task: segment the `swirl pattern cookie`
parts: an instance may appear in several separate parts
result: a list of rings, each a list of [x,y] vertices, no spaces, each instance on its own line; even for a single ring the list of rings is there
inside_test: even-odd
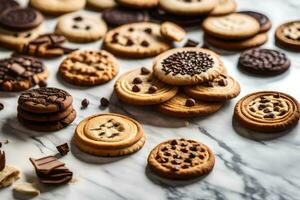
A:
[[[142,58],[155,56],[171,48],[171,45],[166,41],[165,41],[160,32],[160,25],[153,23],[142,22],[140,23],[134,23],[121,26],[112,30],[107,33],[104,39],[104,48],[109,51],[116,55],[123,57],[132,58]]]
[[[234,120],[236,120],[243,126],[249,129],[261,132],[279,132],[291,128],[297,124],[299,120],[300,116],[300,108],[299,104],[296,99],[286,94],[280,92],[270,91],[264,91],[260,92],[254,93],[248,95],[243,98],[236,104],[234,114]]]
[[[59,73],[64,80],[72,84],[84,86],[90,86],[102,84],[109,81],[117,75],[118,71],[118,64],[116,60],[113,55],[103,50],[99,51],[76,51],[68,55],[68,56],[61,64],[59,68]]]
[[[275,35],[276,43],[286,48],[297,51],[300,51],[300,21],[294,21],[290,22],[283,24],[276,29]]]
[[[156,58],[154,62],[153,69],[155,76],[162,81],[169,84],[174,85],[188,85],[199,84],[213,79],[217,77],[223,70],[223,66],[222,66],[218,55],[210,50],[199,48],[185,47],[187,48],[179,48],[173,49],[163,53]]]
[[[130,71],[124,74],[116,81],[115,86],[115,90],[119,98],[123,101],[131,104],[142,105],[149,105],[158,104],[166,101],[170,99],[176,95],[178,88],[173,86],[168,85],[160,81],[154,77],[152,72],[146,68],[143,68]]]
[[[145,142],[145,136],[143,132],[139,123],[132,119],[122,115],[111,113],[102,114],[91,116],[85,119],[79,123],[75,131],[74,140],[77,147],[83,151],[90,154],[98,156],[121,156],[133,153],[137,151],[142,148]]]
[[[148,165],[151,170],[157,174],[165,178],[181,180],[190,179],[199,177],[208,173],[213,169],[215,162],[215,158],[213,153],[209,147],[197,141],[184,139],[175,139],[166,141],[156,146],[150,153],[148,157]]]

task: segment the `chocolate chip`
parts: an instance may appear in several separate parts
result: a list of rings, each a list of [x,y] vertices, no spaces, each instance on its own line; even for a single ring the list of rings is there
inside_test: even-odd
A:
[[[259,110],[262,110],[267,107],[266,106],[265,104],[260,104],[258,107]]]
[[[222,86],[226,86],[228,83],[229,82],[225,79],[220,79],[218,82],[219,85]]]
[[[90,30],[92,28],[90,26],[86,26],[85,29],[86,30]]]
[[[1,102],[0,105],[0,111],[4,109],[4,106]]]
[[[177,145],[178,144],[177,140],[172,140],[170,144],[173,146]]]
[[[76,21],[82,21],[84,19],[80,16],[76,16],[78,17],[74,17],[73,20]]]
[[[195,47],[199,45],[199,43],[191,39],[188,39],[184,46],[185,47]]]
[[[86,98],[84,99],[83,99],[81,103],[82,107],[82,109],[87,108],[89,104],[89,102]]]
[[[265,113],[270,113],[272,111],[268,108],[266,108],[262,111]]]
[[[171,153],[167,152],[165,152],[164,155],[167,156],[171,156]]]
[[[274,118],[276,116],[272,113],[269,113],[265,115],[264,114],[264,118]]]
[[[127,30],[130,32],[133,32],[134,30],[135,29],[131,27]]]
[[[197,151],[197,147],[195,146],[193,146],[189,148],[191,149],[189,150],[193,151]]]
[[[169,148],[165,147],[160,150],[164,151],[167,151],[168,149]]]
[[[135,92],[139,92],[140,90],[140,88],[136,85],[135,84],[132,88],[132,91]]]
[[[199,157],[202,161],[204,158],[204,156],[203,155],[199,155]]]
[[[286,110],[282,110],[281,112],[280,110],[279,116],[281,116],[287,113],[287,111]]]
[[[188,153],[188,150],[185,148],[181,148],[180,151],[184,153]]]
[[[152,94],[156,92],[158,89],[156,86],[151,86],[150,88],[149,86],[148,92]]]
[[[195,106],[195,102],[196,103],[194,99],[190,98],[189,97],[186,101],[185,105],[188,107],[190,107]]]
[[[149,34],[153,33],[152,32],[152,29],[150,28],[146,28],[144,31]]]
[[[189,155],[189,159],[190,157],[191,159],[196,157],[196,155],[192,153],[190,153]]]
[[[192,163],[192,160],[189,158],[187,158],[183,161],[187,163]]]
[[[103,97],[102,97],[100,101],[100,105],[103,107],[108,107],[109,105],[109,100],[107,98]]]
[[[186,169],[190,167],[188,165],[184,165],[183,164],[182,169]]]
[[[69,144],[65,143],[63,144],[62,144],[56,147],[59,152],[62,156],[66,155],[70,150],[68,145]]]
[[[172,156],[174,157],[172,158],[177,159],[181,159],[182,157],[180,155],[176,154]]]
[[[270,102],[270,100],[265,98],[260,98],[262,99],[258,102],[262,103],[266,103]]]
[[[142,46],[144,47],[148,47],[149,46],[149,42],[145,40],[144,39],[141,43]]]
[[[47,87],[47,82],[44,80],[40,80],[42,81],[39,81],[38,85],[40,86],[38,87]]]
[[[74,29],[78,29],[80,28],[76,25],[73,25],[72,28]]]
[[[134,44],[132,40],[130,39],[128,39],[126,45],[127,46],[132,46]]]
[[[135,78],[134,78],[133,82],[134,84],[138,84],[142,83],[142,82],[141,78],[137,77]]]
[[[177,159],[175,159],[171,161],[172,164],[177,165],[181,164],[181,161]]]
[[[142,67],[141,69],[141,73],[142,75],[146,75],[151,73],[151,71],[145,67]]]

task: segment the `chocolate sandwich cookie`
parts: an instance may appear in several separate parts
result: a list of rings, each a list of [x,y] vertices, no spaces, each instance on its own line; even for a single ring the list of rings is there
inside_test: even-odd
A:
[[[156,146],[150,153],[148,157],[148,165],[151,170],[155,173],[163,177],[171,179],[182,180],[191,179],[199,177],[208,173],[213,169],[215,162],[215,158],[214,154],[210,148],[202,143],[193,140],[183,139],[174,139],[163,142]]]
[[[17,7],[6,10],[0,16],[0,27],[10,30],[15,31],[20,31],[29,30],[37,27],[42,23],[44,19],[41,13],[40,13],[34,9],[30,8],[26,8]]]
[[[26,90],[36,85],[41,81],[45,80],[48,75],[46,68],[42,62],[38,59],[33,57],[27,56],[13,56],[13,57],[5,59],[0,60],[0,89],[6,91],[19,91]]]
[[[275,35],[276,45],[278,45],[285,48],[296,51],[300,51],[300,21],[291,21],[293,22],[288,22],[281,25],[276,29]]]
[[[261,13],[253,11],[241,11],[237,13],[240,13],[245,14],[250,16],[256,19],[259,23],[260,27],[260,31],[261,33],[263,32],[267,32],[272,27],[272,23],[269,18],[265,15]]]
[[[8,9],[15,8],[13,7],[18,7],[20,6],[18,2],[13,0],[0,0],[0,15],[5,11]]]
[[[147,12],[141,10],[137,10],[120,7],[116,7],[102,11],[102,17],[107,24],[113,27],[119,26],[121,25],[133,23],[138,22],[144,22],[149,21],[149,16]]]
[[[251,49],[246,51],[241,54],[239,60],[238,65],[240,69],[253,73],[263,75],[275,75],[280,74],[284,72],[289,69],[290,65],[290,61],[284,53],[275,50],[267,49],[259,49],[255,48],[257,49]]]

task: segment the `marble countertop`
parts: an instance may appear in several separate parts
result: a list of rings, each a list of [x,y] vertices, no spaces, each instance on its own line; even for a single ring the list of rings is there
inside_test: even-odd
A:
[[[11,142],[4,146],[7,156],[7,163],[17,166],[22,170],[22,177],[19,182],[36,180],[36,176],[28,157],[36,158],[57,153],[56,146],[65,142],[71,143],[75,126],[84,118],[93,114],[111,111],[124,113],[140,121],[147,136],[146,144],[140,151],[132,155],[116,159],[106,159],[90,156],[81,152],[71,144],[72,152],[61,159],[74,172],[75,182],[59,187],[42,187],[42,194],[34,199],[49,200],[97,200],[101,199],[110,200],[166,200],[177,199],[183,200],[198,199],[205,200],[242,199],[265,200],[300,200],[300,125],[287,134],[276,139],[256,141],[237,134],[232,127],[232,115],[234,106],[238,99],[251,92],[263,90],[278,90],[289,94],[300,100],[299,80],[300,72],[300,55],[295,53],[285,51],[292,63],[289,71],[279,76],[266,78],[251,76],[241,72],[236,67],[239,54],[226,55],[222,56],[229,73],[240,82],[242,90],[240,96],[226,104],[224,108],[215,114],[204,118],[197,118],[190,120],[188,127],[186,120],[172,119],[155,113],[150,109],[143,112],[134,106],[125,106],[112,95],[114,80],[105,85],[89,88],[71,86],[61,81],[57,76],[57,69],[63,57],[51,60],[44,60],[50,72],[48,85],[64,89],[70,92],[74,98],[74,105],[78,115],[74,123],[65,129],[54,133],[42,133],[31,131],[20,125],[16,118],[16,110],[19,93],[10,93],[0,92],[0,101],[6,106],[0,113],[0,141],[7,140]],[[214,170],[207,176],[200,180],[183,183],[163,180],[155,176],[146,168],[148,153],[159,143],[165,140],[177,137],[183,137],[198,140],[210,146],[216,155],[216,164]],[[238,0],[238,10],[258,10],[269,16],[273,23],[272,29],[269,33],[269,41],[263,47],[279,49],[274,44],[274,30],[280,24],[286,21],[300,18],[300,0]],[[118,59],[121,64],[120,74],[130,69],[143,66],[151,66],[152,59],[136,60],[130,60]],[[15,198],[10,187],[0,191],[0,200],[8,200]],[[189,38],[202,42],[202,31],[198,28],[189,31]],[[83,49],[100,49],[101,41],[85,45],[71,44],[69,45]],[[101,97],[111,98],[111,107],[105,110],[99,109],[99,101]],[[49,31],[53,30],[55,25],[55,17],[46,20],[46,26]],[[81,100],[85,98],[89,99],[90,103],[89,107],[84,110],[80,109]],[[0,53],[1,58],[8,56],[11,52],[1,48]]]

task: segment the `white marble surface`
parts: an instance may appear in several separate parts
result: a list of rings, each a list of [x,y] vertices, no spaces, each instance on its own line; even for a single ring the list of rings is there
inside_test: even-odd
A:
[[[239,71],[236,66],[238,54],[222,56],[230,74],[240,82],[242,89],[240,96],[226,105],[221,111],[211,116],[192,120],[189,126],[181,127],[184,121],[176,120],[173,127],[160,127],[156,125],[146,125],[158,118],[168,122],[169,118],[151,113],[146,121],[141,119],[143,128],[147,136],[147,142],[141,151],[130,156],[114,160],[104,160],[83,154],[75,148],[66,156],[61,158],[73,172],[77,182],[60,187],[50,188],[42,187],[42,194],[35,199],[48,200],[97,200],[101,199],[110,200],[128,199],[137,200],[191,199],[220,200],[250,199],[257,200],[300,200],[300,125],[284,136],[273,140],[263,141],[254,141],[238,135],[232,128],[232,115],[234,106],[237,100],[248,93],[261,90],[277,90],[285,92],[300,100],[299,80],[300,72],[300,57],[298,53],[286,52],[292,62],[291,69],[283,75],[267,78],[258,77],[247,75]],[[36,177],[32,166],[28,159],[30,157],[39,157],[56,153],[56,145],[66,142],[71,142],[74,129],[81,120],[89,115],[109,111],[99,109],[99,98],[104,97],[111,97],[114,81],[101,86],[90,88],[75,87],[61,82],[56,75],[58,66],[63,57],[52,60],[45,60],[50,72],[50,76],[48,80],[49,86],[59,87],[70,92],[75,99],[74,103],[78,116],[73,124],[67,128],[58,132],[43,134],[26,129],[20,125],[16,119],[16,112],[17,100],[19,93],[0,93],[0,101],[5,105],[5,109],[0,112],[0,141],[8,139],[10,143],[4,146],[7,156],[7,162],[19,167],[23,173],[21,181],[34,181]],[[216,154],[216,164],[213,172],[201,180],[190,183],[183,183],[164,181],[154,176],[146,170],[146,163],[147,155],[154,146],[163,141],[175,137],[184,137],[198,140],[210,146]],[[239,10],[250,9],[260,11],[268,15],[273,23],[273,27],[269,34],[270,39],[264,47],[275,48],[273,35],[275,27],[286,21],[300,18],[300,0],[237,0]],[[143,60],[125,60],[119,59],[121,66],[121,73],[136,67],[151,65],[151,59]],[[123,109],[130,115],[141,114],[135,107],[125,107],[121,104],[114,104],[111,109],[119,111]],[[11,187],[0,191],[0,200],[9,200],[13,198]],[[81,49],[99,49],[101,42],[91,44],[85,45],[70,44]],[[200,28],[189,31],[189,37],[202,42]],[[80,110],[80,103],[83,98],[87,98],[91,101],[89,107],[85,110]],[[48,31],[54,30],[55,18],[46,21]],[[0,54],[1,59],[8,56],[11,52],[1,49]]]

